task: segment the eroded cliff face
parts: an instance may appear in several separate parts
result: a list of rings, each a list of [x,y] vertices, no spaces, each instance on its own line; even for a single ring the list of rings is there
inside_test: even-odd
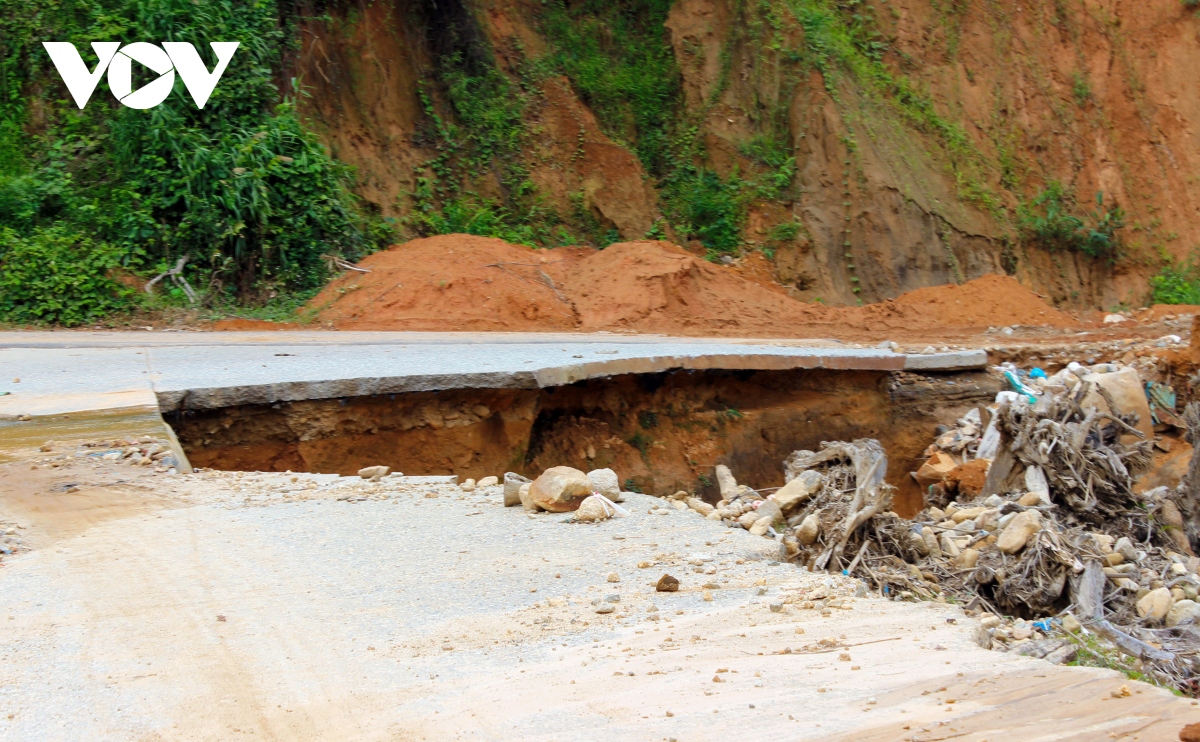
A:
[[[1200,68],[1200,20],[1177,0],[1043,0],[1008,4],[981,0],[781,0],[675,0],[660,25],[677,70],[677,98],[662,101],[678,124],[672,136],[695,135],[688,166],[714,172],[729,185],[775,177],[771,191],[742,191],[737,201],[743,251],[762,250],[794,297],[846,303],[881,300],[921,286],[958,282],[991,272],[1008,272],[1061,304],[1104,306],[1145,300],[1148,278],[1166,257],[1185,258],[1200,240],[1199,96],[1193,72]],[[678,193],[668,197],[661,165],[640,161],[637,135],[599,116],[571,76],[545,62],[557,51],[545,28],[546,4],[529,0],[406,3],[396,0],[338,10],[305,22],[296,67],[311,94],[303,105],[335,154],[358,169],[362,197],[405,224],[412,211],[451,197],[450,188],[424,201],[414,200],[431,168],[446,164],[449,138],[429,133],[456,121],[456,109],[443,74],[445,60],[475,55],[505,76],[522,99],[520,144],[466,170],[454,187],[497,203],[535,204],[539,214],[553,213],[561,239],[638,239],[655,229],[700,252],[706,245],[678,223]],[[1124,256],[1115,261],[1037,244],[1018,228],[1018,211],[1054,180],[1079,198],[1073,208],[1085,218],[1096,192],[1125,210]],[[586,1],[563,5],[577,19],[590,11]],[[654,3],[629,1],[618,5],[630,14]],[[520,184],[504,169],[519,159]]]

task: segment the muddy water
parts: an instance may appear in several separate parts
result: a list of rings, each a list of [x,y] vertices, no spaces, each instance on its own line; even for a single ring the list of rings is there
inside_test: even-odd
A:
[[[511,470],[533,476],[551,465],[615,469],[627,487],[662,496],[684,488],[715,500],[717,492],[711,478],[714,465],[726,463],[740,481],[760,489],[783,485],[782,460],[795,449],[816,449],[822,441],[877,437],[890,453],[888,480],[898,487],[897,511],[910,514],[921,507],[921,495],[907,474],[917,468],[936,427],[993,398],[998,384],[983,371],[922,376],[903,373],[796,370],[763,372],[687,371],[611,377],[540,390],[484,389],[429,392],[256,405],[169,416],[193,465],[229,470],[298,471],[350,474],[367,465],[384,464],[410,475],[447,474],[478,478]]]
[[[167,432],[157,409],[150,407],[125,408],[59,415],[35,416],[28,420],[0,419],[0,464],[22,459],[29,451],[37,449],[48,441],[70,442],[148,436],[163,437]]]

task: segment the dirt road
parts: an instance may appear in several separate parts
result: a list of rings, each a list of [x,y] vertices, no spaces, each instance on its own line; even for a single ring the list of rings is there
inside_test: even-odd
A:
[[[565,515],[529,516],[500,504],[500,488],[465,494],[452,485],[420,486],[317,475],[209,473],[172,477],[104,461],[60,462],[61,468],[14,463],[0,468],[0,520],[15,527],[27,549],[5,558],[0,574],[0,739],[140,739],[760,739],[1169,740],[1200,712],[1192,702],[1107,671],[1062,667],[980,649],[973,641],[976,622],[951,605],[894,603],[873,597],[854,598],[855,583],[770,562],[770,542],[687,513],[649,514],[662,500],[632,496],[632,516],[595,525],[569,524]],[[651,583],[667,571],[682,580],[680,593],[655,593]],[[614,613],[597,614],[593,601],[619,595]],[[1125,684],[1129,697],[1111,698]]]

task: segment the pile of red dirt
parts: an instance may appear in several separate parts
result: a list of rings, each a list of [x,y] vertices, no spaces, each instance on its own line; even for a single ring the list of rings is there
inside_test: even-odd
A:
[[[593,250],[574,248],[539,250],[511,245],[501,240],[465,235],[448,235],[415,240],[372,254],[358,264],[370,273],[349,271],[333,281],[307,305],[320,321],[347,330],[481,331],[568,331],[577,329],[579,323],[571,302],[556,285],[547,270],[573,265]]]
[[[946,285],[923,288],[908,292],[895,299],[895,304],[904,309],[913,311],[925,321],[937,326],[1050,326],[1056,328],[1076,327],[1080,324],[1074,317],[1048,304],[1039,296],[1010,276],[989,274],[960,285]]]
[[[1077,326],[1077,320],[1051,306],[1011,277],[988,275],[962,285],[924,288],[880,304],[840,308],[804,303],[665,242],[641,241],[616,244],[601,250],[586,248],[531,249],[494,239],[463,235],[448,235],[415,240],[369,256],[359,265],[369,273],[348,272],[333,281],[307,307],[320,323],[347,330],[498,331],[616,331],[698,336],[785,337],[886,337],[906,332],[1013,325]]]

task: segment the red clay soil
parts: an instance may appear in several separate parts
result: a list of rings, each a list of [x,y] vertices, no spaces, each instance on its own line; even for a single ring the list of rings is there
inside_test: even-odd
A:
[[[1077,327],[1080,323],[1068,314],[1049,305],[1037,295],[1008,276],[989,274],[961,285],[947,285],[923,288],[908,292],[894,300],[899,307],[913,310],[924,320],[943,325],[958,326],[1051,326],[1057,328]]]
[[[602,250],[587,248],[530,249],[494,239],[463,235],[447,235],[411,241],[371,255],[359,264],[371,273],[347,272],[336,279],[307,306],[320,324],[346,330],[511,331],[599,331],[734,337],[895,337],[930,331],[1022,325],[1079,326],[1076,319],[1053,307],[1009,276],[989,275],[964,284],[923,288],[879,304],[839,308],[801,302],[742,276],[738,270],[710,263],[666,242],[642,241],[614,244]]]

